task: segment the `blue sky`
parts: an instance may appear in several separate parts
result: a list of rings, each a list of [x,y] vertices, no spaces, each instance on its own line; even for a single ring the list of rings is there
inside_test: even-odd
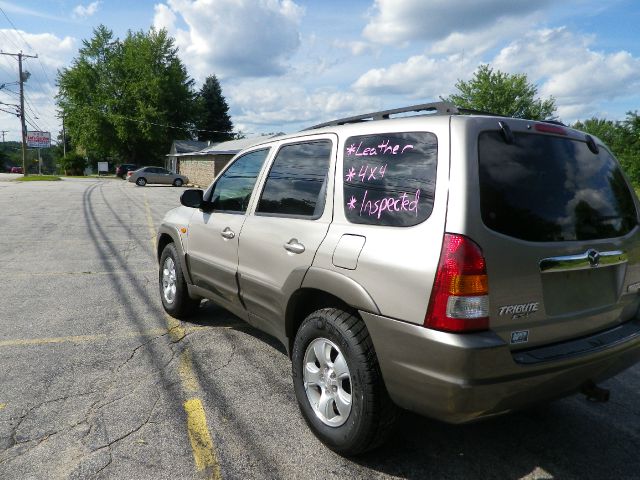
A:
[[[454,92],[457,79],[470,79],[479,64],[486,63],[508,73],[526,73],[542,97],[555,96],[559,116],[565,123],[594,116],[621,120],[627,111],[640,110],[640,44],[637,26],[640,22],[640,3],[633,0],[567,0],[563,2],[548,0],[334,0],[314,1],[292,0],[196,0],[8,1],[0,0],[0,50],[38,54],[38,60],[25,60],[25,67],[33,75],[26,84],[29,129],[51,130],[54,138],[60,129],[54,103],[56,70],[70,65],[84,39],[89,39],[95,26],[104,24],[122,38],[128,30],[148,30],[151,26],[166,28],[176,41],[181,58],[198,85],[211,73],[219,76],[236,129],[249,134],[279,131],[290,132],[334,118],[430,101]],[[0,89],[0,130],[5,130],[8,141],[19,139],[19,120],[8,112],[17,101],[17,63],[12,57],[0,56]]]

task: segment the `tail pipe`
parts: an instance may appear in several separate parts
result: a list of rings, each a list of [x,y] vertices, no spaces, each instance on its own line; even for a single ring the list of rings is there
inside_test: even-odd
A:
[[[581,393],[585,395],[588,400],[594,402],[607,402],[610,397],[610,390],[602,388],[598,386],[592,381],[590,380],[583,385],[581,389]]]

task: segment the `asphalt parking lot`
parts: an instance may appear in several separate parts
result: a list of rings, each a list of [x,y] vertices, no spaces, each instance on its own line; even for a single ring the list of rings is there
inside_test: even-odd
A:
[[[179,322],[164,315],[157,289],[157,265],[153,254],[154,232],[165,212],[179,203],[180,188],[160,186],[137,187],[130,183],[112,179],[77,179],[58,182],[0,183],[0,479],[79,478],[173,479],[184,478],[264,479],[391,478],[503,479],[536,478],[581,479],[640,478],[640,365],[631,369],[603,385],[612,390],[610,403],[591,403],[579,395],[524,412],[465,426],[450,426],[405,413],[389,443],[376,451],[355,459],[342,458],[326,449],[309,431],[298,411],[292,387],[289,360],[278,343],[213,305],[206,305],[191,322]]]

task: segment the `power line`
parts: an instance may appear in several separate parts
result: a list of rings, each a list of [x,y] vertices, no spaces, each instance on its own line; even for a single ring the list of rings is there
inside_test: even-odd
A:
[[[20,48],[18,44],[14,41],[12,37],[7,34],[4,30],[0,30],[0,34],[2,34],[8,41],[12,43],[14,47],[15,47],[18,49]]]
[[[6,110],[2,108],[0,108],[0,111],[7,113],[12,115],[19,116],[19,113],[15,112],[12,112],[8,110]]]
[[[142,124],[146,124],[174,129],[192,131],[212,133],[232,133],[253,134],[250,132],[231,132],[223,130],[213,130],[199,129],[160,123],[147,120],[135,119],[121,114],[110,112],[102,112],[99,108],[95,107],[88,107],[84,106],[81,108],[92,110],[99,113],[103,114],[107,116],[118,117],[136,123]]]
[[[26,40],[23,36],[21,32],[17,28],[15,25],[7,15],[4,10],[0,7],[0,10],[9,23],[20,37],[28,48],[32,50],[35,50]],[[38,58],[36,57],[30,57],[33,58]]]

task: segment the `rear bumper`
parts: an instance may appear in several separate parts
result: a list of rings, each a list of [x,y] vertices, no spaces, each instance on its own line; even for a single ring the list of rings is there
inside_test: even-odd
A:
[[[361,312],[374,344],[388,392],[395,403],[404,408],[427,416],[452,423],[463,423],[487,416],[501,414],[575,393],[588,381],[598,382],[611,377],[640,360],[640,324],[637,320],[590,337],[514,354],[500,337],[491,332],[471,334],[450,334],[368,313]]]

